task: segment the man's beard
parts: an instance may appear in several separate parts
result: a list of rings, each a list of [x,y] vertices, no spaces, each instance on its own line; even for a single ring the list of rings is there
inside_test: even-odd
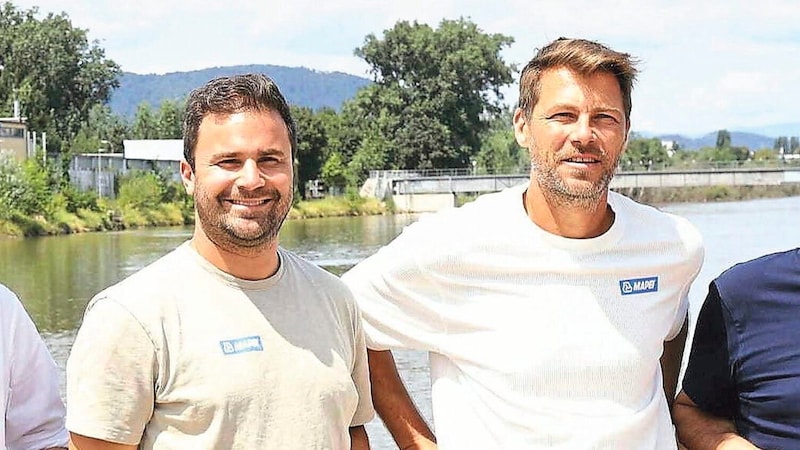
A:
[[[543,153],[535,150],[531,152],[531,176],[535,178],[545,198],[549,201],[561,206],[578,208],[593,211],[600,207],[606,207],[599,202],[607,192],[620,158],[621,151],[610,165],[606,165],[607,152],[597,149],[590,153],[597,155],[604,166],[600,178],[596,181],[590,183],[586,181],[578,185],[569,182],[557,172],[562,159],[554,154],[552,159],[547,159]],[[574,179],[581,179],[580,169],[576,168],[574,174]]]
[[[221,200],[217,197],[209,195],[201,186],[197,186],[195,193],[195,206],[200,225],[208,238],[218,247],[229,252],[246,255],[255,254],[277,239],[282,225],[291,207],[292,201],[292,190],[288,191],[288,195],[284,195],[273,187],[264,188],[251,197],[270,198],[271,208],[258,216],[237,215],[229,210],[225,209]],[[240,197],[244,199],[249,197]]]

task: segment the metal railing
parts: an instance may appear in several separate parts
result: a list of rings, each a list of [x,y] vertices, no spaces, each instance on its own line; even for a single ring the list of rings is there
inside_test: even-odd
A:
[[[617,168],[617,173],[667,172],[706,171],[756,170],[775,169],[773,170],[800,169],[800,160],[761,160],[716,162],[712,161],[694,161],[666,164],[655,164],[648,166],[641,165],[621,166]],[[398,179],[448,177],[482,176],[491,175],[527,175],[530,171],[529,166],[515,171],[495,171],[482,169],[462,168],[423,169],[405,170],[369,170],[369,177],[375,179]]]

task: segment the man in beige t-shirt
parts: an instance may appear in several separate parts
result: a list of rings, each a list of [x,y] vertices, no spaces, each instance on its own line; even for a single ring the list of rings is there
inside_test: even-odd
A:
[[[278,246],[278,233],[292,203],[295,128],[287,104],[275,84],[263,74],[214,79],[189,96],[184,123],[184,157],[180,169],[185,188],[195,199],[196,221],[193,239],[127,279],[101,292],[90,302],[67,364],[67,426],[71,436],[71,447],[83,450],[128,448],[257,449],[369,449],[364,424],[372,418],[365,344],[359,313],[348,290],[336,277]]]

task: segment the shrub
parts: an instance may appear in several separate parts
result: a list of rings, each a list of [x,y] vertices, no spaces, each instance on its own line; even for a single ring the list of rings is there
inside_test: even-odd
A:
[[[143,209],[155,209],[162,203],[165,190],[165,186],[160,178],[157,174],[150,172],[132,172],[120,179],[117,201],[120,206],[124,208]]]

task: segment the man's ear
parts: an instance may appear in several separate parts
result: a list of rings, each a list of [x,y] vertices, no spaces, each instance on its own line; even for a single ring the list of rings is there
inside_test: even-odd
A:
[[[193,196],[195,185],[195,176],[194,171],[189,163],[183,158],[180,163],[180,169],[181,179],[185,189],[188,195]]]
[[[528,121],[525,113],[521,108],[517,108],[514,113],[513,118],[513,125],[514,133],[517,143],[521,146],[527,148],[529,147],[528,143],[529,127]]]

